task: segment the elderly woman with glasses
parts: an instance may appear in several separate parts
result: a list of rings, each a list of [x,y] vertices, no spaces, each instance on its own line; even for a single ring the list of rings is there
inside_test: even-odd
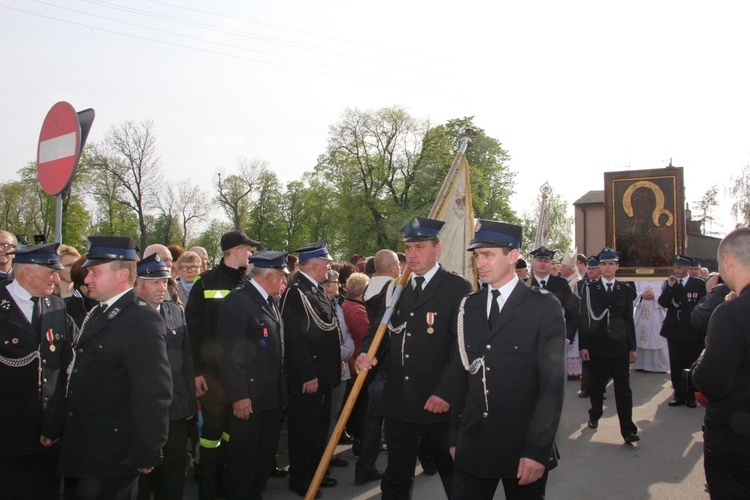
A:
[[[182,304],[186,304],[196,276],[199,274],[202,263],[202,259],[196,252],[190,251],[186,251],[180,255],[177,261],[176,266],[178,276],[177,281],[177,291]]]

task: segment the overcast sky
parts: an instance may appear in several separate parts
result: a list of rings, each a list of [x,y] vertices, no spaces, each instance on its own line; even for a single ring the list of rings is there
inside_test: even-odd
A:
[[[238,157],[265,159],[284,182],[299,178],[325,149],[328,129],[348,106],[367,110],[396,105],[437,125],[455,117],[475,116],[475,124],[500,141],[511,156],[510,168],[518,173],[514,204],[519,213],[528,208],[545,180],[570,203],[588,191],[603,189],[603,171],[661,168],[670,162],[685,168],[686,200],[694,203],[715,183],[722,191],[750,160],[750,71],[748,63],[750,2],[639,1],[623,2],[579,1],[496,2],[486,1],[325,1],[69,0],[0,0],[0,166],[0,182],[13,178],[17,169],[35,158],[39,129],[50,106],[63,99],[79,110],[92,107],[97,115],[88,141],[99,141],[111,124],[148,118],[154,122],[163,168],[173,178],[189,178],[208,187],[218,170],[231,171]]]

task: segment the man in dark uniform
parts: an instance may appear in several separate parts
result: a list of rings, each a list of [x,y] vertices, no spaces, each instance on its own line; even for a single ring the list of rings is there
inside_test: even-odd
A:
[[[507,499],[544,499],[548,471],[556,465],[554,441],[562,410],[565,379],[565,326],[561,308],[550,292],[536,287],[528,287],[514,274],[522,235],[522,227],[489,220],[478,220],[469,250],[474,252],[478,274],[486,286],[466,297],[460,308],[456,324],[457,340],[453,363],[453,383],[454,401],[452,410],[451,441],[455,467],[452,498],[464,500],[491,499],[501,479]]]
[[[200,399],[203,422],[200,439],[199,496],[201,500],[213,500],[216,496],[216,489],[218,485],[217,474],[226,458],[226,445],[222,447],[222,441],[229,442],[228,430],[230,410],[223,391],[216,355],[216,335],[220,304],[230,291],[240,286],[247,278],[245,274],[253,247],[260,243],[249,238],[241,231],[232,231],[222,235],[221,244],[223,256],[219,264],[214,268],[201,274],[196,277],[185,308],[185,313],[193,351],[196,395]]]
[[[717,258],[720,273],[725,282],[736,295],[734,299],[721,303],[712,314],[708,328],[707,345],[693,369],[692,376],[695,385],[707,399],[704,430],[704,468],[711,499],[750,499],[750,423],[747,417],[750,412],[750,385],[746,382],[750,377],[750,352],[747,347],[750,343],[750,228],[744,227],[731,232],[720,242]]]
[[[264,250],[250,257],[252,278],[233,291],[222,301],[217,329],[217,352],[222,382],[226,396],[232,407],[228,461],[228,491],[232,499],[261,499],[271,470],[274,465],[283,408],[287,401],[287,390],[283,366],[284,350],[284,330],[278,308],[277,299],[281,286],[286,280],[286,252]]]
[[[589,257],[586,262],[586,271],[581,280],[576,285],[576,295],[580,298],[583,293],[583,287],[587,284],[598,280],[601,274],[600,271],[598,258],[594,255]],[[582,359],[582,367],[581,388],[578,395],[579,398],[585,399],[589,398],[590,382],[590,362]],[[580,332],[579,334],[579,351],[580,349]],[[581,320],[579,316],[579,330]]]
[[[578,326],[578,312],[579,306],[577,298],[572,292],[567,280],[560,276],[551,275],[552,260],[557,250],[552,250],[542,246],[529,253],[533,256],[532,265],[532,274],[529,278],[529,285],[536,286],[545,289],[553,294],[558,300],[563,308],[566,327],[566,338],[567,342],[566,346],[573,342]]]
[[[615,278],[616,272],[619,267],[619,253],[605,247],[598,256],[600,266],[601,276],[599,280],[584,285],[581,300],[581,319],[579,329],[579,345],[582,359],[590,362],[590,405],[588,427],[595,430],[603,413],[603,395],[610,378],[614,380],[615,399],[621,434],[627,444],[639,441],[638,430],[632,419],[632,393],[629,382],[629,365],[636,361],[636,350],[635,329],[633,315],[633,288]]]
[[[171,276],[169,269],[158,253],[154,253],[137,263],[138,276],[135,288],[138,295],[159,312],[165,325],[167,353],[171,370],[173,399],[169,407],[169,425],[168,438],[163,450],[163,464],[156,467],[152,474],[141,474],[139,481],[139,499],[146,500],[150,498],[150,489],[154,488],[154,499],[182,499],[184,490],[187,456],[185,452],[185,444],[188,437],[188,425],[195,426],[197,411],[192,353],[185,317],[181,307],[168,299],[168,282]]]
[[[389,336],[383,340],[376,359],[370,360],[366,353],[376,332],[372,328],[364,340],[356,364],[358,371],[369,369],[387,348],[388,356],[386,363],[379,368],[387,372],[382,404],[388,448],[388,465],[381,482],[382,499],[409,499],[420,441],[425,452],[431,455],[439,472],[446,494],[451,497],[453,465],[449,450],[451,394],[450,359],[455,343],[452,327],[461,298],[472,291],[471,284],[458,275],[447,272],[438,262],[442,245],[438,234],[445,222],[415,216],[404,228],[405,251],[408,265],[412,272],[411,281],[404,291],[389,323]],[[380,323],[382,311],[376,324]]]
[[[133,288],[136,277],[136,245],[132,239],[124,237],[88,237],[91,244],[85,264],[88,270],[85,282],[92,298],[100,302],[88,315],[74,344],[74,358],[71,368],[67,394],[67,412],[58,473],[72,479],[73,497],[80,499],[133,499],[137,497],[138,475],[150,473],[161,462],[162,448],[167,440],[169,417],[168,409],[172,398],[172,383],[166,349],[165,326],[158,312],[137,294]]]
[[[289,489],[304,496],[315,473],[326,446],[330,421],[332,387],[340,383],[341,375],[340,347],[342,343],[342,336],[333,302],[328,299],[320,283],[326,281],[331,259],[324,241],[319,241],[294,250],[299,253],[299,270],[291,279],[282,298],[281,312],[284,324],[286,340],[285,368],[288,375],[289,395],[288,417],[290,474]],[[334,478],[324,477],[320,486],[329,487],[338,484]]]
[[[683,382],[682,371],[691,367],[705,347],[705,342],[702,332],[691,325],[691,312],[702,297],[706,295],[705,282],[699,279],[688,277],[688,269],[692,262],[690,258],[677,254],[673,260],[673,273],[664,283],[661,294],[658,299],[658,304],[666,309],[666,316],[663,323],[660,334],[668,340],[668,346],[670,362],[670,373],[675,397],[667,405],[672,406],[679,406],[684,404],[690,408],[696,407],[695,396],[693,392],[688,393]]]
[[[60,478],[55,475],[64,418],[64,395],[67,368],[72,358],[72,341],[76,328],[66,313],[64,302],[52,293],[55,284],[60,283],[57,271],[63,268],[58,253],[59,243],[28,247],[14,252],[13,281],[0,284],[0,404],[4,415],[0,433],[0,490],[4,499],[53,499],[59,496]]]

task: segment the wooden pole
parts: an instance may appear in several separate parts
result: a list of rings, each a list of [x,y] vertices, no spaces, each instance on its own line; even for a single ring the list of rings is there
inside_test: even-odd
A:
[[[357,376],[349,396],[343,408],[333,432],[305,496],[305,500],[313,500],[318,490],[346,424],[369,372],[361,371]],[[402,274],[381,320],[380,324],[367,353],[369,359],[374,359],[378,351],[394,309],[410,276],[411,272],[407,265]]]

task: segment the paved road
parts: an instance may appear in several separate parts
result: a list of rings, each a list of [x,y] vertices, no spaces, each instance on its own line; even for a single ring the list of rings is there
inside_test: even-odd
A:
[[[672,394],[669,375],[633,371],[630,377],[634,396],[634,419],[640,430],[641,441],[633,446],[623,444],[615,411],[612,385],[608,389],[604,415],[595,431],[587,428],[589,401],[577,397],[578,381],[567,381],[565,406],[557,440],[562,457],[558,468],[550,473],[546,496],[551,499],[584,499],[630,500],[649,499],[667,500],[708,499],[704,486],[701,425],[704,412],[703,408],[689,409],[685,407],[671,408],[666,405]],[[351,462],[350,467],[333,469],[333,476],[339,480],[338,487],[322,489],[323,499],[363,499],[380,498],[379,483],[357,486],[354,482],[354,458],[349,447],[340,446],[337,451],[338,456]],[[427,477],[418,466],[413,498],[434,500],[445,498],[438,476]],[[264,496],[268,499],[297,499],[302,498],[288,491],[286,479],[271,478]],[[197,484],[190,479],[185,499],[197,499]],[[377,467],[384,471],[387,457],[381,453]],[[280,466],[286,465],[285,455],[279,457]],[[495,498],[504,499],[501,487]]]

